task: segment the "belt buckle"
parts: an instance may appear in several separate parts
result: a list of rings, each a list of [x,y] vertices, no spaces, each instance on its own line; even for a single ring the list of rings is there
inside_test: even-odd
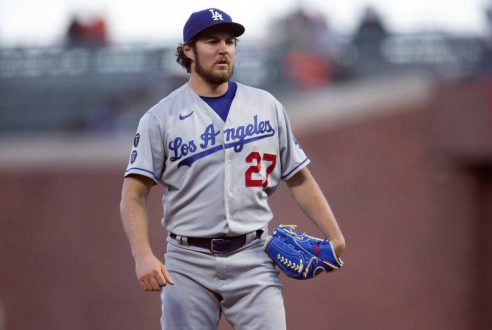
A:
[[[220,238],[214,238],[216,239],[212,239],[211,242],[210,246],[210,250],[215,253],[223,253],[223,251],[216,250],[215,248],[215,244],[217,241],[217,243],[221,242],[225,242],[227,240]]]

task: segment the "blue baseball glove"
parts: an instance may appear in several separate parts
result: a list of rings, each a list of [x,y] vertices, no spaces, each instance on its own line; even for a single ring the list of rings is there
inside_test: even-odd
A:
[[[275,227],[272,234],[268,238],[264,244],[263,249],[280,269],[289,277],[302,280],[312,278],[323,272],[329,272],[337,270],[343,266],[343,261],[335,255],[333,248],[329,240],[323,240],[295,230],[296,225],[280,225],[279,227]]]

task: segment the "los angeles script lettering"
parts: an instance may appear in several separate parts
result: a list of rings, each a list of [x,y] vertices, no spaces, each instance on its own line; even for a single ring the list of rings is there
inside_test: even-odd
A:
[[[170,160],[174,162],[194,153],[198,151],[202,151],[211,148],[217,144],[217,137],[221,132],[215,128],[213,124],[210,124],[200,136],[200,141],[196,142],[194,140],[184,141],[182,137],[177,137],[170,141],[168,147],[172,154]],[[256,114],[253,119],[253,123],[246,125],[242,125],[235,128],[229,128],[224,130],[224,144],[233,144],[233,147],[236,152],[240,152],[243,148],[246,139],[252,137],[260,136],[265,134],[272,135],[275,131],[268,120],[263,121],[259,120]]]

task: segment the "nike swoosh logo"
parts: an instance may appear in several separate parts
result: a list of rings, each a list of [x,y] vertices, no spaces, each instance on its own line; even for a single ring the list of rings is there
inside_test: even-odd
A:
[[[184,120],[189,117],[193,114],[193,110],[192,112],[186,115],[184,115],[180,114],[179,117],[180,120]]]

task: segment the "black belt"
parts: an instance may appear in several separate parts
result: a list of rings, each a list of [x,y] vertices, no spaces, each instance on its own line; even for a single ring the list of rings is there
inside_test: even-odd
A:
[[[247,242],[247,237],[249,234],[231,237],[206,238],[190,237],[181,237],[173,233],[170,233],[170,237],[188,245],[204,248],[209,250],[214,253],[227,253],[232,252],[244,246]],[[256,235],[253,240],[260,238],[264,230],[257,230],[255,233]]]

